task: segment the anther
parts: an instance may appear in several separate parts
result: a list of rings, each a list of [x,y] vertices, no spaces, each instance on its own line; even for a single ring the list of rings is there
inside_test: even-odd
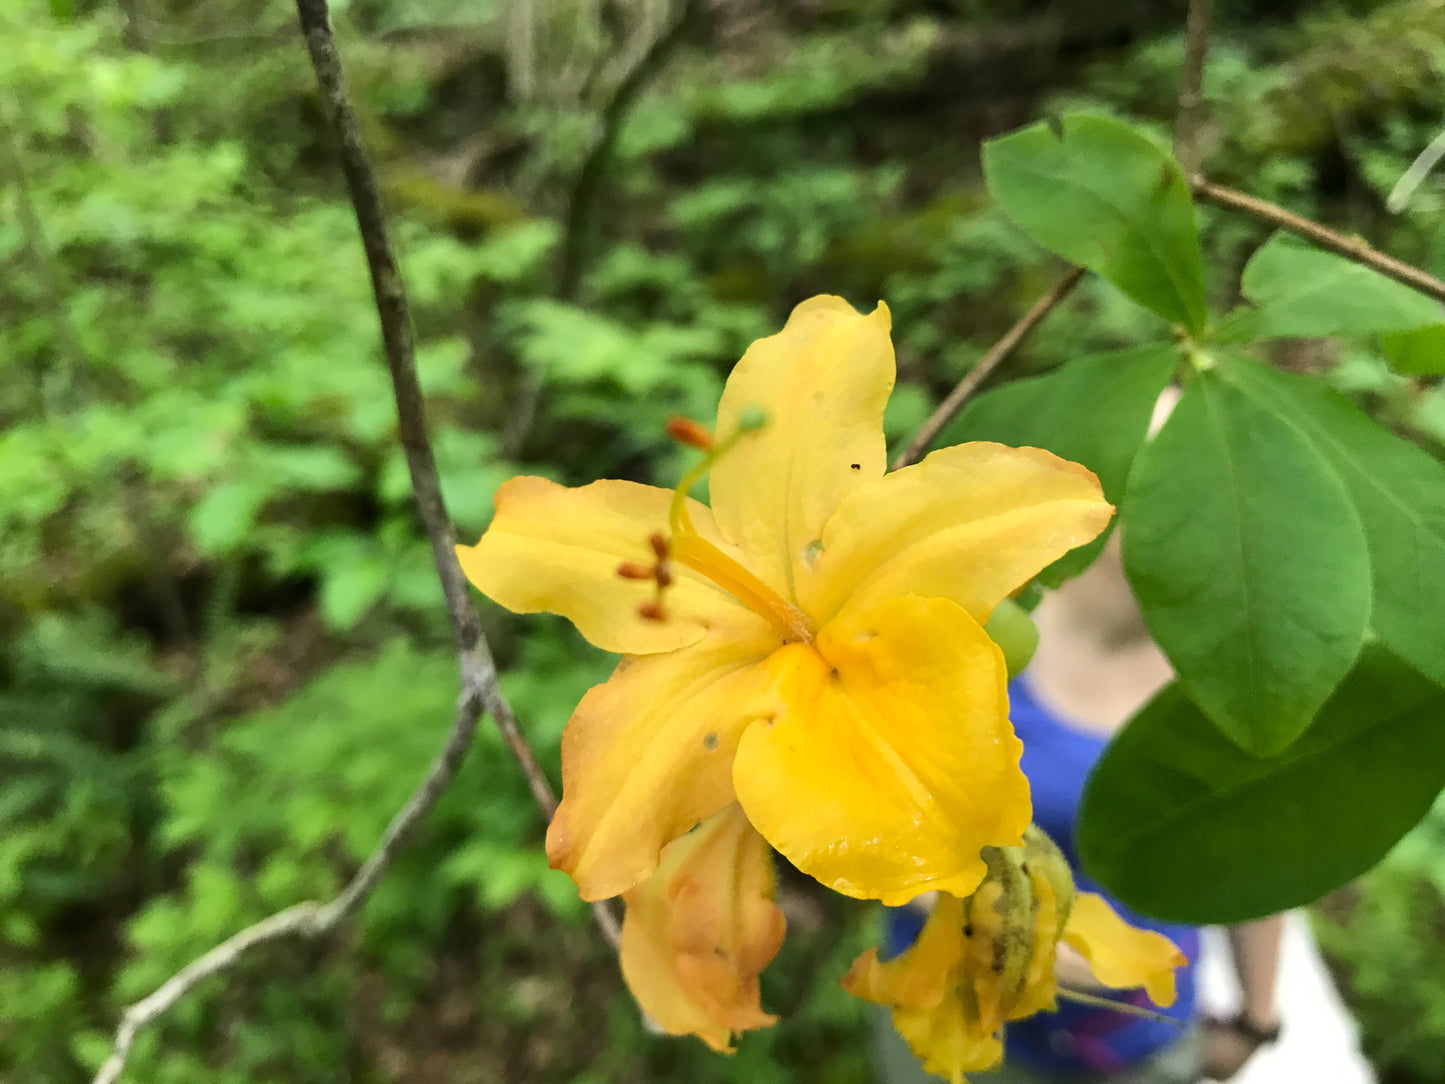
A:
[[[666,618],[666,613],[661,604],[655,601],[648,601],[639,605],[637,612],[642,619],[655,622],[664,622]]]
[[[670,542],[661,532],[654,532],[649,538],[649,544],[657,558],[660,560],[666,559],[669,554],[670,548]]]
[[[675,580],[666,561],[661,559],[651,571],[651,576],[655,581],[659,589],[668,588]]]
[[[714,449],[714,442],[711,434],[699,423],[691,419],[679,416],[672,416],[666,420],[666,429],[671,438],[681,443],[709,453]]]
[[[654,579],[656,571],[652,568],[637,562],[623,562],[616,568],[616,575],[624,579],[633,580],[645,580]]]

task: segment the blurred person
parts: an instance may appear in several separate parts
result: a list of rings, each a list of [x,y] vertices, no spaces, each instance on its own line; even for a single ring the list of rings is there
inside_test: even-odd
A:
[[[1123,573],[1116,535],[1088,571],[1047,596],[1033,615],[1040,633],[1038,650],[1026,671],[1009,684],[1011,719],[1024,747],[1021,764],[1033,787],[1034,821],[1056,841],[1073,867],[1080,891],[1102,892],[1130,925],[1164,932],[1189,960],[1177,973],[1178,996],[1172,1007],[1153,1006],[1140,990],[1120,1000],[1155,1017],[1060,999],[1058,1008],[1006,1026],[1004,1065],[983,1077],[992,1084],[1044,1084],[1050,1082],[1133,1084],[1189,1084],[1202,1078],[1229,1081],[1261,1047],[1280,1035],[1274,997],[1282,921],[1277,916],[1229,929],[1228,934],[1241,994],[1239,1014],[1223,1021],[1201,1017],[1196,978],[1201,936],[1196,928],[1148,919],[1114,900],[1082,871],[1074,839],[1075,821],[1086,778],[1112,733],[1173,677],[1169,664],[1148,634]],[[890,1026],[879,1051],[886,1084],[915,1084],[931,1080]],[[885,951],[895,955],[913,942],[926,914],[926,904],[890,910]],[[1084,959],[1061,943],[1056,971],[1061,985],[1094,997],[1110,995],[1093,981]]]

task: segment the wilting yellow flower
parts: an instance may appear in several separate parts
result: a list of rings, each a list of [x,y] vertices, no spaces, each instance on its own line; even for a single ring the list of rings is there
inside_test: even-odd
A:
[[[1099,895],[1074,892],[1071,873],[1056,846],[1040,829],[1030,826],[1023,846],[986,851],[989,874],[977,891],[966,900],[942,893],[915,944],[891,961],[880,962],[874,949],[859,958],[843,981],[845,989],[869,1001],[893,1007],[893,1024],[928,1070],[960,1084],[964,1072],[989,1069],[1003,1059],[1002,1024],[1055,1008],[1058,988],[1053,969],[1060,939],[1082,953],[1099,984],[1117,988],[1144,987],[1154,1004],[1168,1007],[1176,997],[1174,970],[1186,962],[1184,954],[1161,933],[1130,928]]]
[[[776,954],[783,940],[785,924],[781,910],[773,903],[774,885],[771,851],[735,804],[666,846],[656,873],[624,894],[626,913],[622,932],[620,957],[623,976],[642,1009],[669,1034],[696,1034],[716,1050],[729,1051],[732,1033],[771,1025],[777,1018],[761,1010],[758,977]]]
[[[664,846],[736,801],[762,835],[801,869],[842,893],[900,903],[929,888],[969,894],[983,877],[982,846],[1017,844],[1031,812],[1018,743],[1008,723],[1004,663],[981,627],[995,605],[1055,558],[1098,534],[1112,513],[1090,471],[1042,451],[978,443],[944,449],[886,476],[882,412],[896,376],[887,309],[863,317],[839,298],[818,297],[797,306],[780,334],[753,343],[726,383],[715,428],[721,450],[711,468],[711,509],[671,491],[614,479],[571,490],[534,476],[514,479],[497,491],[495,520],[477,546],[458,548],[464,572],[484,593],[513,611],[562,613],[595,645],[626,655],[612,677],[583,697],[562,741],[563,800],[546,838],[550,862],[571,875],[587,900],[621,894],[652,873]]]

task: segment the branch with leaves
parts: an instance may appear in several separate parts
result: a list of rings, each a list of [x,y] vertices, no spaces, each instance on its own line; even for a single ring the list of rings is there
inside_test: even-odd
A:
[[[448,737],[416,791],[390,822],[379,845],[337,897],[328,903],[302,902],[255,923],[193,961],[146,998],[125,1009],[111,1053],[94,1078],[94,1084],[112,1084],[119,1079],[137,1034],[207,979],[227,971],[253,950],[286,939],[318,940],[332,934],[361,907],[405,845],[451,783],[471,747],[482,713],[490,715],[523,773],[538,807],[549,819],[557,807],[555,794],[499,686],[494,661],[454,551],[456,542],[439,481],[418,377],[410,313],[403,278],[391,243],[378,183],[364,146],[333,35],[326,0],[297,0],[298,15],[328,121],[340,144],[343,169],[368,264],[397,411],[399,433],[420,518],[432,552],[459,657],[462,692]],[[593,914],[601,933],[615,945],[621,929],[609,903],[593,904]]]
[[[976,364],[899,455],[894,468],[913,463],[1036,327],[1070,295],[1087,270],[1097,273],[1180,330],[1181,340],[1206,344],[1216,329],[1207,312],[1190,195],[1285,229],[1437,300],[1445,300],[1445,282],[1275,206],[1197,176],[1203,73],[1210,3],[1191,3],[1176,148],[1185,168],[1126,126],[1097,118],[1069,119],[1061,137],[1041,126],[995,141],[984,153],[989,182],[1006,214],[1047,248],[1074,264]],[[414,497],[443,591],[458,656],[462,689],[449,735],[422,782],[388,826],[380,843],[334,901],[299,903],[246,928],[192,962],[123,1014],[112,1053],[95,1078],[96,1084],[115,1084],[138,1034],[207,979],[223,974],[255,949],[286,939],[318,940],[333,934],[360,909],[413,833],[451,783],[473,742],[482,713],[490,714],[524,774],[538,807],[550,818],[557,806],[555,795],[497,682],[493,658],[454,552],[455,541],[440,486],[420,389],[406,292],[391,243],[375,175],[362,144],[324,0],[297,0],[298,12],[325,113],[342,149],[342,164],[367,259]],[[575,296],[582,249],[596,210],[598,182],[629,104],[682,30],[694,3],[688,0],[682,14],[620,85],[604,116],[603,134],[579,175],[569,211],[558,293]],[[1252,418],[1297,456],[1315,407],[1284,385],[1235,360],[1210,373],[1200,365],[1197,399],[1213,396],[1207,407]],[[1058,186],[1040,193],[1037,177],[1125,184],[1136,174],[1150,181],[1136,202],[1155,216],[1146,230],[1128,216],[1096,225],[1119,244],[1094,245],[1058,213]],[[1239,714],[1240,698],[1226,688],[1221,699],[1199,707],[1178,698],[1159,702],[1195,730],[1224,729],[1237,744],[1267,757],[1297,735],[1258,732]],[[1146,406],[1174,373],[1182,348],[1171,342],[1152,344],[1118,366]],[[1190,465],[1189,456],[1176,455],[1165,470],[1145,457],[1140,476],[1164,489]],[[1095,829],[1092,844],[1104,868],[1125,870],[1130,859]],[[598,927],[614,945],[620,936],[616,917],[606,903],[593,907]],[[1084,358],[1060,374],[1076,391],[1094,371]],[[1340,535],[1368,581],[1365,539]],[[1419,464],[1390,449],[1401,476],[1420,474]],[[1177,634],[1185,666],[1209,664],[1188,655],[1189,628]],[[1354,528],[1352,505],[1331,522],[1345,533]],[[1330,677],[1338,683],[1355,658],[1340,656]],[[1111,176],[1122,154],[1143,169]],[[1129,422],[1142,443],[1145,414],[1133,409]],[[1124,468],[1105,479],[1105,488],[1123,486]],[[1315,495],[1338,502],[1339,493],[1322,483]],[[1298,712],[1290,725],[1309,726],[1312,715]],[[1144,773],[1116,771],[1121,786]],[[1323,477],[1307,454],[1302,468]],[[1324,686],[1311,674],[1311,696]],[[1165,581],[1178,571],[1166,568],[1157,578]],[[1139,446],[1123,457],[1126,469]]]

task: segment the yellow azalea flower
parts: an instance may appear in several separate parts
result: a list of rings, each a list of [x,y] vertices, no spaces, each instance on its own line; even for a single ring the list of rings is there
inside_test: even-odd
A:
[[[693,476],[675,492],[615,479],[570,489],[536,477],[515,478],[498,489],[494,522],[475,547],[457,547],[464,572],[479,589],[511,611],[562,613],[595,645],[626,655],[611,678],[585,695],[562,736],[563,800],[547,835],[548,856],[591,900],[621,894],[651,874],[665,845],[737,801],[762,836],[804,871],[843,894],[901,902],[931,888],[967,895],[983,878],[982,846],[1016,844],[1031,815],[1027,784],[1018,767],[1020,746],[1008,722],[1003,659],[980,627],[995,605],[1062,553],[1095,537],[1112,513],[1090,471],[1045,452],[976,442],[938,451],[917,464],[886,476],[882,413],[896,375],[886,307],[862,316],[837,297],[818,297],[797,306],[781,333],[754,343],[729,377],[717,414],[718,452],[710,460],[712,509],[684,496]]]
[[[1143,987],[1156,1005],[1169,1006],[1176,998],[1174,970],[1187,961],[1182,952],[1161,933],[1130,928],[1099,895],[1075,892],[1067,864],[1051,839],[1031,825],[1023,846],[986,851],[989,874],[969,899],[941,894],[916,943],[896,958],[882,963],[873,949],[859,958],[843,981],[845,989],[871,1002],[892,1006],[894,1025],[929,1071],[961,1084],[964,1072],[991,1069],[1003,1059],[1002,1024],[1055,1008],[1059,991],[1053,968],[1060,939],[1082,953],[1099,983],[1116,988]]]
[[[773,903],[774,885],[771,851],[735,804],[665,847],[658,870],[624,895],[626,909],[619,956],[624,977],[642,1009],[668,1034],[696,1034],[716,1050],[727,1052],[734,1032],[772,1025],[777,1019],[761,1010],[758,976],[776,954],[783,940],[785,924],[781,910]]]

